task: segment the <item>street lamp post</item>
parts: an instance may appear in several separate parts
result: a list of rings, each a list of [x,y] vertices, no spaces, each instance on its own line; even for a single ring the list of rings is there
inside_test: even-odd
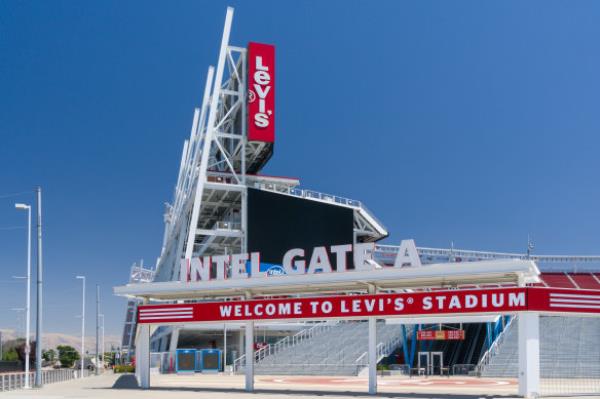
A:
[[[37,302],[36,343],[36,361],[35,384],[36,387],[42,387],[42,309],[43,305],[42,296],[43,279],[42,246],[42,223],[41,192],[41,186],[36,189],[37,195],[37,236],[38,240],[37,255]]]
[[[96,284],[96,351],[95,360],[96,358],[95,374],[99,376],[99,322],[99,318],[100,312],[99,314],[100,300],[100,288],[98,284]]]
[[[104,334],[105,328],[105,321],[104,314],[100,314],[99,317],[101,317],[102,321],[101,326],[102,333],[101,340],[101,346],[100,344],[101,352],[101,361],[102,367],[104,370],[104,366],[105,358],[104,360],[105,352],[105,348],[104,344],[105,332]]]
[[[31,263],[31,206],[25,204],[17,203],[14,208],[21,210],[26,210],[28,213],[28,232],[27,255],[27,264],[26,287],[26,329],[25,334],[26,338],[25,345],[25,387],[26,389],[30,388],[29,374],[30,362],[30,299]]]
[[[81,319],[82,317],[81,332],[81,373],[80,378],[83,378],[84,374],[85,352],[85,343],[84,339],[85,335],[85,280],[85,276],[76,276],[76,279],[82,279],[82,312]]]

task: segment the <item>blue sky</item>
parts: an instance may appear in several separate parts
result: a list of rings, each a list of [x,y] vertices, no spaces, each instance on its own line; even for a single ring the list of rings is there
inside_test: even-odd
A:
[[[23,285],[10,277],[25,273],[25,229],[25,214],[13,210],[14,201],[34,202],[32,193],[4,199],[3,194],[26,191],[40,184],[44,191],[45,328],[51,332],[79,333],[80,284],[73,276],[85,273],[90,288],[100,283],[108,333],[120,335],[126,302],[111,295],[113,286],[126,282],[130,265],[140,258],[154,265],[161,244],[163,203],[171,200],[183,140],[188,136],[194,107],[200,103],[207,66],[216,62],[226,5],[236,6],[231,44],[243,46],[252,39],[277,45],[277,151],[264,173],[300,177],[305,187],[362,200],[391,230],[390,243],[413,237],[420,246],[448,246],[452,240],[458,248],[523,251],[530,233],[539,253],[599,254],[600,189],[598,184],[600,105],[600,4],[591,1],[325,2],[244,2],[150,1],[60,2],[2,1],[0,9],[0,328],[16,328],[15,307],[23,307]],[[93,315],[93,292],[89,289],[87,315]],[[87,333],[94,333],[90,317]]]

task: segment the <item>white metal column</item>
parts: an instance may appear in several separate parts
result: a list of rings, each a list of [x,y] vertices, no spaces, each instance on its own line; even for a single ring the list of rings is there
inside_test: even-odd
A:
[[[175,364],[176,355],[176,351],[178,344],[180,328],[179,326],[173,326],[172,329],[171,335],[169,341],[169,351],[168,349],[170,359],[173,359],[173,364]]]
[[[377,330],[376,326],[377,320],[375,317],[369,317],[368,322],[368,356],[369,394],[374,395],[377,393]],[[375,294],[376,290],[374,286],[369,286],[369,294]]]
[[[150,387],[150,326],[146,324],[140,324],[138,327],[138,332],[136,340],[136,375],[140,388],[146,389]]]
[[[368,350],[369,366],[368,364],[369,372],[369,394],[374,395],[377,393],[377,352],[376,345],[377,347],[376,339],[377,335],[376,330],[376,325],[377,319],[374,317],[370,317],[368,320]]]
[[[518,322],[518,336],[519,370],[518,378],[519,388],[519,395],[526,397],[534,397],[538,396],[540,389],[540,371],[539,336],[539,313],[534,313],[524,312],[519,315]]]
[[[246,360],[245,373],[245,390],[249,392],[254,392],[254,326],[254,321],[247,321],[245,327],[245,356]]]

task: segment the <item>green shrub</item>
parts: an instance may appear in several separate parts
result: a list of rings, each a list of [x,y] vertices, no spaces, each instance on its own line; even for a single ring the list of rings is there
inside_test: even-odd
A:
[[[135,371],[135,366],[131,365],[116,365],[113,370],[114,370],[114,373],[134,373]]]

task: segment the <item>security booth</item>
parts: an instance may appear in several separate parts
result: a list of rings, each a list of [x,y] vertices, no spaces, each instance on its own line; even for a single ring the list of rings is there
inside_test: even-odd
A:
[[[197,368],[196,353],[197,353],[196,349],[176,349],[176,373],[194,373]]]
[[[216,349],[202,349],[197,352],[197,370],[202,372],[215,373],[222,371],[222,361],[223,351]]]

